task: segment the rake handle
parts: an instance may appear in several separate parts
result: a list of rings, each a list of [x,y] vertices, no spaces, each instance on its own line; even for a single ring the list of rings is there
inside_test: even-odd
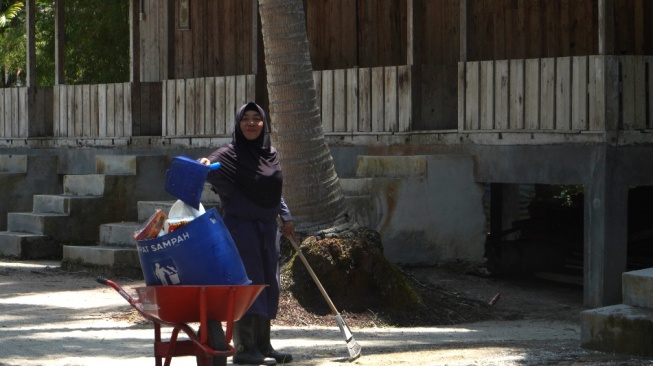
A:
[[[338,311],[325,290],[321,283],[312,269],[306,258],[304,256],[296,240],[292,236],[287,236],[303,263],[309,273],[322,294],[332,311],[335,315],[339,315]]]

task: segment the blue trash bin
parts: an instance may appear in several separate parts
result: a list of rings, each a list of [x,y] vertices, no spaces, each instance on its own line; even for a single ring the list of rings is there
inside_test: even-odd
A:
[[[216,209],[212,208],[187,224],[166,235],[152,239],[137,241],[137,247],[146,286],[169,285],[246,285],[251,283],[246,273],[244,266],[234,242]]]
[[[220,168],[220,163],[214,163],[208,166],[202,164],[190,158],[183,156],[178,156],[172,159],[170,166],[166,173],[166,179],[165,190],[169,193],[181,200],[195,209],[199,209],[200,201],[205,181],[209,172]]]

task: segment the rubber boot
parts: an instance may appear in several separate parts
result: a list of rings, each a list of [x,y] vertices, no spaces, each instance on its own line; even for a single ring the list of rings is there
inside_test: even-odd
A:
[[[238,321],[234,323],[232,336],[236,352],[233,357],[233,364],[256,365],[275,365],[276,363],[274,358],[265,357],[259,350],[258,345],[257,316],[249,315],[245,315]]]
[[[258,329],[258,345],[259,350],[264,356],[269,357],[275,359],[277,363],[290,363],[293,358],[291,354],[287,353],[281,353],[277,351],[272,347],[270,339],[271,337],[271,320],[263,316],[259,316],[258,319],[257,329]]]

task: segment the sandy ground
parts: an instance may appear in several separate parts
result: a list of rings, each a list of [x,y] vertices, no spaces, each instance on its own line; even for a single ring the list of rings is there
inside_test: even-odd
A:
[[[0,366],[12,366],[143,365],[154,364],[152,323],[144,321],[122,297],[111,288],[98,284],[93,276],[86,273],[69,274],[59,270],[59,262],[43,261],[12,261],[0,259]],[[273,345],[280,350],[290,352],[295,356],[294,365],[593,365],[653,365],[653,360],[624,355],[617,355],[585,350],[579,347],[580,327],[577,319],[551,316],[550,320],[538,316],[512,321],[501,321],[426,328],[373,328],[351,329],[355,339],[362,348],[362,356],[350,363],[346,345],[335,323],[333,327],[287,327],[273,326]],[[129,293],[144,283],[119,278],[115,280]],[[172,365],[196,365],[195,357],[177,357],[172,359]],[[164,340],[169,336],[169,328],[164,328]],[[565,309],[578,305],[565,305]],[[489,293],[497,289],[487,288]]]

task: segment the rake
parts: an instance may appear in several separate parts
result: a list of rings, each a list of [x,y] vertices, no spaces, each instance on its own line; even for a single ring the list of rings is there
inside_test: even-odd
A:
[[[331,309],[335,315],[335,319],[340,331],[346,342],[349,354],[349,360],[351,361],[361,356],[361,347],[354,338],[349,328],[326,292],[321,283],[312,269],[307,260],[304,256],[296,240],[292,237],[288,237],[294,248],[317,286]]]

